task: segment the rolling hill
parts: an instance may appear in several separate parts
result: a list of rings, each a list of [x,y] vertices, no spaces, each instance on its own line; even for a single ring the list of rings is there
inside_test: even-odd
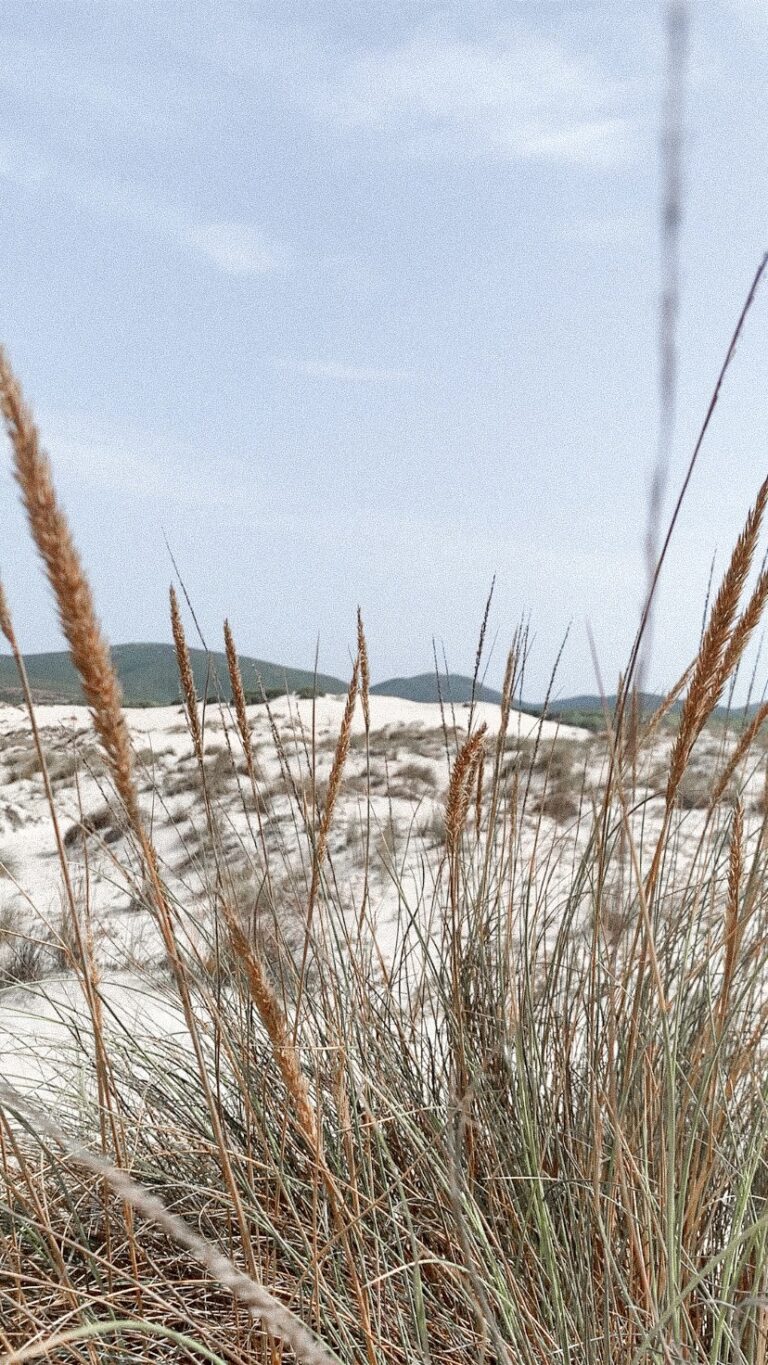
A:
[[[125,704],[131,706],[172,704],[180,698],[178,672],[174,647],[168,643],[137,643],[114,646],[111,653],[122,685]],[[71,704],[83,701],[77,674],[66,651],[26,655],[25,661],[34,697],[38,702]],[[267,691],[295,691],[313,687],[314,677],[311,671],[286,667],[262,660],[242,656],[240,662],[246,691],[256,696],[260,694],[260,682]],[[195,682],[200,695],[231,697],[224,653],[212,653],[209,657],[203,650],[191,649],[190,654]],[[21,701],[21,691],[13,659],[7,655],[0,655],[0,701]],[[319,674],[316,679],[318,692],[345,692],[347,684],[334,676]]]
[[[433,672],[413,676],[393,678],[374,685],[370,689],[372,694],[403,698],[417,702],[438,702],[440,695],[446,704],[450,702],[458,704],[470,701],[472,696],[472,681],[470,677],[458,674],[441,675],[439,681],[439,694],[437,676]],[[501,693],[478,682],[475,691],[475,700],[496,703],[501,701]]]
[[[606,713],[612,717],[616,707],[618,697],[614,694],[602,699],[598,694],[581,694],[572,697],[551,699],[546,708],[546,715],[549,719],[560,720],[570,725],[578,725],[590,728],[602,728]],[[740,723],[754,715],[760,702],[753,702],[748,707],[720,704],[713,709],[711,720],[721,722]],[[650,716],[660,705],[664,699],[663,694],[643,693],[641,697],[641,710],[644,716]],[[543,704],[526,704],[523,709],[532,715],[541,715],[545,709]],[[669,709],[669,715],[673,717],[678,715],[682,707],[682,700],[678,698]]]
[[[112,647],[112,654],[122,686],[125,703],[130,706],[172,705],[180,699],[177,664],[173,646],[165,643],[129,643]],[[26,655],[25,661],[34,697],[39,703],[75,704],[83,701],[78,678],[67,651]],[[241,656],[240,662],[246,689],[256,700],[262,684],[266,692],[311,690],[316,680],[311,670],[288,667],[263,660]],[[195,681],[200,695],[221,696],[227,701],[231,696],[224,653],[207,654],[202,650],[193,648],[190,653]],[[437,702],[438,688],[434,672],[419,675],[389,679],[372,686],[371,693],[421,702]],[[440,689],[444,702],[459,704],[469,701],[472,693],[472,679],[459,674],[441,675]],[[13,659],[8,655],[0,654],[0,701],[20,702],[21,691]],[[331,675],[317,674],[317,693],[341,693],[346,691],[347,682]],[[475,692],[477,701],[500,702],[500,693],[479,683]]]
[[[169,705],[181,700],[174,646],[164,643],[130,643],[114,646],[111,652],[121,681],[125,703],[129,706]],[[268,693],[312,691],[316,681],[318,693],[344,693],[348,682],[332,675],[318,674],[316,680],[311,670],[291,667],[241,655],[241,668],[248,699],[260,699],[262,686]],[[27,655],[25,660],[34,698],[41,703],[82,704],[79,681],[67,650]],[[546,711],[548,718],[591,728],[603,728],[605,707],[611,715],[617,701],[614,695],[603,700],[596,694],[582,694],[564,698],[551,698]],[[225,654],[193,649],[189,651],[199,695],[231,700]],[[372,686],[370,693],[424,703],[438,702],[438,685],[434,671],[387,679]],[[440,693],[446,705],[468,703],[472,694],[472,678],[466,675],[452,673],[440,676]],[[21,702],[21,689],[12,656],[0,653],[0,702]],[[502,695],[496,690],[478,682],[475,692],[476,700],[499,704]],[[656,709],[662,696],[648,693],[643,695],[643,709],[646,714]],[[523,703],[522,709],[531,715],[541,715],[544,704]],[[715,710],[713,719],[725,719],[729,711],[722,705]],[[735,708],[735,717],[743,718],[743,710]],[[681,705],[679,700],[671,710],[674,715]],[[754,713],[754,703],[747,714]]]

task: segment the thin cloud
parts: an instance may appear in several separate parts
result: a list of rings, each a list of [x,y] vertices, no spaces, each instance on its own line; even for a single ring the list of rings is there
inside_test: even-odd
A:
[[[628,82],[607,78],[592,60],[570,53],[561,41],[539,36],[526,35],[485,43],[417,37],[397,47],[362,53],[335,77],[327,79],[314,90],[315,115],[345,133],[386,135],[403,153],[420,156],[496,157],[611,166],[630,160],[635,151],[636,127],[628,108],[631,93]]]
[[[96,177],[78,170],[73,164],[45,160],[33,149],[7,139],[0,144],[0,179],[24,189],[62,199],[94,213],[133,225],[148,235],[164,239],[186,252],[203,259],[222,273],[238,277],[266,276],[284,273],[288,267],[288,257],[285,250],[254,224],[238,220],[200,221],[178,207],[160,202],[134,183]]]
[[[287,367],[296,372],[311,378],[317,378],[352,384],[361,383],[384,384],[406,382],[413,378],[413,372],[403,369],[349,365],[341,363],[315,361],[290,362]]]
[[[192,509],[224,507],[236,512],[247,506],[252,491],[239,469],[230,463],[167,441],[150,432],[123,432],[106,429],[87,436],[85,418],[62,414],[43,417],[41,428],[57,474],[63,481],[75,479],[78,487],[89,486],[133,499],[140,498]]]
[[[286,259],[284,253],[268,241],[262,232],[248,223],[231,221],[206,223],[183,227],[180,232],[181,240],[200,253],[224,273],[235,276],[271,275],[281,273],[286,269]]]

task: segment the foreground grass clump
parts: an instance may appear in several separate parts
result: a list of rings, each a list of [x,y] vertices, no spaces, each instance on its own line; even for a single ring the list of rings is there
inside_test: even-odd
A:
[[[188,903],[169,892],[137,788],[136,765],[107,651],[33,424],[4,362],[0,395],[25,502],[92,710],[111,778],[117,858],[131,859],[165,947],[167,975],[146,980],[134,1023],[127,1023],[96,960],[87,910],[73,888],[44,747],[34,730],[67,896],[67,954],[78,988],[59,1009],[72,1030],[58,1082],[49,1079],[40,1094],[0,1084],[0,1359],[101,1361],[532,1362],[764,1361],[768,1342],[768,1070],[768,906],[765,817],[741,798],[746,766],[765,714],[723,754],[706,802],[689,811],[682,795],[696,746],[759,621],[768,592],[765,573],[741,606],[768,495],[762,487],[710,613],[659,784],[642,780],[658,762],[652,743],[668,707],[649,720],[620,702],[599,787],[566,756],[508,744],[510,712],[525,652],[521,637],[510,654],[497,736],[469,720],[466,734],[445,723],[448,782],[415,886],[402,875],[395,832],[375,826],[370,777],[362,801],[363,882],[353,895],[338,872],[331,847],[357,707],[362,710],[370,774],[369,668],[361,621],[350,691],[328,773],[318,782],[314,746],[299,737],[291,754],[273,726],[284,790],[293,803],[299,866],[289,885],[267,837],[264,801],[232,631],[224,631],[232,694],[225,749],[211,767],[177,600],[172,598],[173,625],[206,837],[206,891]],[[227,754],[253,814],[251,913],[228,860],[217,798]],[[375,931],[371,859],[383,842],[399,902],[395,934],[385,945]],[[546,825],[548,782],[571,833]],[[9,610],[2,599],[0,625],[26,678]],[[253,924],[269,913],[275,950],[266,954]],[[693,847],[684,852],[685,820],[695,814]],[[411,781],[428,787],[423,761]]]

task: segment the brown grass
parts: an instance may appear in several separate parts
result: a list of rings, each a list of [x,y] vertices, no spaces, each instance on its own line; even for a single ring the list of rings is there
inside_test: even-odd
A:
[[[487,726],[483,724],[474,734],[468,736],[461,746],[452,768],[446,804],[445,823],[446,840],[449,853],[454,858],[458,853],[460,836],[466,820],[472,796],[473,788],[483,749]]]
[[[136,805],[134,824],[147,896],[160,926],[186,1028],[185,1042],[131,1037],[104,1017],[87,917],[64,943],[89,993],[99,1092],[78,1094],[64,1123],[89,1135],[102,1123],[102,1157],[93,1154],[3,1081],[0,1095],[0,1348],[8,1365],[26,1359],[209,1360],[235,1365],[368,1360],[368,1365],[545,1364],[550,1361],[765,1365],[768,1228],[765,1211],[768,1129],[764,1076],[768,1045],[765,945],[768,940],[765,827],[750,835],[739,798],[728,826],[708,821],[694,867],[681,878],[673,804],[691,771],[691,751],[727,666],[736,667],[757,619],[754,593],[741,617],[733,600],[755,548],[759,498],[702,643],[673,755],[661,840],[650,848],[620,761],[598,810],[564,866],[551,852],[569,833],[521,830],[519,789],[541,800],[567,783],[571,764],[523,747],[511,794],[504,787],[505,735],[499,735],[492,772],[483,771],[484,729],[468,735],[451,762],[443,847],[422,864],[425,879],[414,903],[392,858],[401,941],[387,970],[373,970],[374,945],[351,938],[328,844],[338,810],[363,666],[357,655],[324,799],[306,736],[294,735],[295,774],[280,735],[274,732],[305,858],[300,905],[311,913],[323,875],[322,933],[312,937],[318,989],[301,995],[310,940],[307,928],[294,1023],[276,996],[244,920],[227,847],[206,810],[206,834],[222,863],[212,892],[231,966],[224,989],[217,942],[210,970],[180,929],[201,907],[172,901]],[[733,779],[760,727],[750,725],[728,761]],[[33,731],[57,837],[61,843],[44,747]],[[0,594],[0,625],[17,650],[11,617]],[[109,685],[92,707],[107,716],[115,694]],[[516,664],[509,662],[503,695],[511,699]],[[252,869],[260,887],[265,873],[254,844]],[[83,619],[72,630],[82,641],[94,624]],[[475,838],[464,837],[474,799]]]
[[[768,479],[761,487],[734,548],[729,565],[714,603],[698,654],[683,707],[671,760],[667,788],[667,803],[671,803],[695,743],[719,699],[726,681],[736,667],[756,623],[755,604],[763,605],[768,587],[761,579],[741,619],[737,621],[738,606],[754,557],[768,494]]]
[[[188,728],[192,738],[195,753],[201,769],[204,761],[202,732],[199,717],[197,692],[177,596],[172,585],[169,590],[171,624],[182,691],[183,702]]]
[[[138,825],[138,809],[130,744],[122,710],[121,693],[108,648],[97,619],[92,594],[53,486],[49,460],[41,448],[38,433],[4,351],[0,348],[0,405],[12,447],[15,476],[20,486],[30,528],[56,600],[60,622],[71,651],[94,722],[94,726],[108,756],[115,785],[132,822]],[[3,615],[8,624],[7,609]]]

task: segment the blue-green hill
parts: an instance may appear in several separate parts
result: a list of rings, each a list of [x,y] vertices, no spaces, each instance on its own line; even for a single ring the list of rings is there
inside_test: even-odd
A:
[[[471,701],[473,684],[471,677],[458,674],[441,675],[439,681],[439,693],[437,675],[433,672],[412,676],[395,678],[373,685],[370,690],[372,694],[403,698],[417,702],[437,702],[441,696],[446,704],[450,702],[458,704]],[[475,689],[475,700],[497,703],[501,701],[501,693],[478,683]]]
[[[130,706],[171,704],[180,698],[178,670],[173,645],[159,643],[138,643],[114,646],[111,653],[122,685],[125,703]],[[34,697],[41,702],[77,703],[83,700],[77,674],[66,651],[26,655],[25,661]],[[240,657],[245,690],[257,697],[262,685],[266,692],[311,690],[316,679],[311,671],[286,667],[259,659]],[[206,654],[203,650],[193,649],[190,653],[195,682],[200,695],[221,696],[228,700],[231,696],[224,653]],[[0,655],[0,700],[17,702],[22,698],[15,666],[10,655]],[[346,691],[346,684],[337,678],[319,673],[316,681],[318,693]]]

